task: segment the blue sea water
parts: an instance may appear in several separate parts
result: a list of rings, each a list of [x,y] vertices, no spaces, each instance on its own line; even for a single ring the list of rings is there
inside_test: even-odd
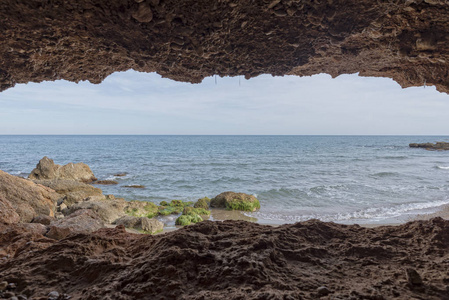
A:
[[[100,186],[106,194],[110,194],[130,200],[140,200],[156,202],[173,199],[194,200],[206,196],[211,198],[224,191],[243,192],[256,195],[263,206],[258,213],[247,213],[261,222],[279,224],[306,220],[311,218],[346,223],[400,223],[416,214],[435,211],[441,206],[449,203],[449,152],[408,148],[408,143],[415,142],[449,141],[449,137],[429,136],[0,136],[0,169],[15,175],[26,177],[44,155],[52,158],[56,163],[83,162],[89,165],[99,179],[114,179],[120,183],[116,186]],[[146,189],[130,189],[123,186],[132,184],[144,185]],[[116,177],[112,175],[123,172],[128,174],[123,177]]]

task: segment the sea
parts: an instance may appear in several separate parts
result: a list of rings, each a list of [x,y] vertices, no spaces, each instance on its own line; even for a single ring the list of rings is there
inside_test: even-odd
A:
[[[0,136],[0,169],[16,176],[27,177],[42,157],[47,156],[60,165],[72,162],[83,162],[89,165],[98,179],[115,180],[120,184],[112,186],[99,186],[105,194],[110,194],[130,200],[150,201],[155,203],[175,199],[191,201],[207,196],[211,198],[225,191],[243,192],[254,195],[260,200],[261,210],[244,214],[263,224],[282,224],[315,219],[347,224],[395,224],[410,220],[419,214],[435,212],[449,203],[449,151],[428,151],[423,149],[409,148],[409,143],[449,141],[449,136],[112,136],[16,136]],[[124,187],[130,185],[144,185],[143,189]],[[124,172],[127,176],[113,176]]]

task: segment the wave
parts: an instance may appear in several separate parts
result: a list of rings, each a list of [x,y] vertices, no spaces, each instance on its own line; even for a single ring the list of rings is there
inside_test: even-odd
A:
[[[389,207],[368,208],[352,212],[331,214],[326,214],[312,213],[300,215],[287,215],[281,214],[260,212],[252,213],[245,213],[247,216],[261,219],[285,222],[289,223],[300,222],[312,219],[316,219],[327,222],[338,222],[355,220],[378,221],[384,219],[392,218],[410,214],[417,214],[422,210],[426,210],[435,208],[449,204],[449,199],[423,203],[413,203],[405,204]]]
[[[437,169],[449,170],[449,166],[436,166]]]
[[[380,159],[384,159],[399,160],[404,160],[410,158],[407,156],[390,156],[386,155],[388,156],[377,156],[376,158]]]
[[[378,172],[380,173],[371,174],[370,176],[378,178],[376,177],[385,177],[396,176],[400,174],[396,172]]]

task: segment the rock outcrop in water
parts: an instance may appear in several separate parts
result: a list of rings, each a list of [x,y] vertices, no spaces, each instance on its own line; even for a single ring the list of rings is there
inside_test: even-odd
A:
[[[224,192],[211,199],[210,204],[211,207],[220,208],[225,208],[229,210],[234,210],[249,211],[251,212],[260,209],[260,205],[259,201],[255,196],[242,193],[228,192]]]
[[[83,163],[70,163],[66,165],[62,166],[55,164],[53,160],[47,157],[43,157],[39,162],[36,167],[29,176],[29,179],[36,180],[64,180],[77,181],[85,183],[90,183],[97,180],[89,166]]]
[[[423,148],[427,150],[449,150],[449,143],[447,142],[436,142],[435,144],[431,143],[413,143],[409,144],[409,147],[414,148]]]
[[[53,291],[70,295],[74,299],[290,299],[419,299],[436,300],[447,299],[448,292],[449,244],[449,222],[438,218],[428,221],[417,221],[398,226],[367,228],[319,222],[315,220],[277,227],[265,226],[242,221],[204,222],[162,235],[152,236],[126,233],[123,227],[112,229],[102,229],[94,233],[71,235],[57,242],[43,237],[37,232],[17,225],[0,225],[0,279],[17,285],[16,293],[39,299]]]
[[[111,73],[131,69],[144,72],[155,72],[175,80],[197,83],[209,75],[254,77],[261,74],[306,76],[321,73],[330,74],[334,77],[343,74],[358,72],[360,76],[390,77],[404,87],[430,85],[435,85],[439,91],[449,92],[449,16],[446,0],[379,1],[375,0],[333,0],[323,1],[303,0],[241,0],[237,1],[183,0],[85,0],[79,1],[51,0],[27,1],[3,0],[0,4],[0,91],[21,83],[63,79],[77,82],[84,79],[98,84]]]

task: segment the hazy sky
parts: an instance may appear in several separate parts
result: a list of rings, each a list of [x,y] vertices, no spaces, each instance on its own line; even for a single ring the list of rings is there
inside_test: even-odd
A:
[[[365,78],[355,75],[342,75],[335,79],[323,74],[310,77],[297,77],[293,76],[275,77],[264,75],[248,80],[241,78],[217,78],[217,84],[213,78],[207,78],[200,84],[181,83],[162,78],[158,75],[130,71],[112,74],[100,86],[84,82],[77,84],[64,81],[22,84],[0,94],[0,134],[327,134],[368,134],[449,135],[449,96],[438,92],[434,87],[425,87],[403,89],[391,79],[379,78]]]

